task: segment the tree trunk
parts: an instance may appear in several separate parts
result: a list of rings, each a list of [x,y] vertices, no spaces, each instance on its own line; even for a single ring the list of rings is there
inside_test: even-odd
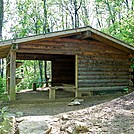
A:
[[[39,60],[39,64],[40,76],[40,82],[43,82],[43,74],[42,67],[43,69],[42,61]]]
[[[49,33],[50,31],[48,23],[47,12],[46,4],[46,0],[44,0],[44,29],[43,29],[45,33]]]
[[[47,73],[47,61],[44,61],[44,75],[46,83],[46,87],[48,87],[48,83],[46,82],[48,82]]]
[[[4,14],[3,9],[4,8],[3,5],[3,0],[0,0],[0,41],[2,38],[2,32],[3,22],[3,18]]]
[[[3,0],[0,0],[0,40],[2,40],[2,32],[3,22],[4,10],[3,12],[4,7],[3,4]],[[0,75],[3,79],[4,73],[4,60],[2,59],[0,59]]]

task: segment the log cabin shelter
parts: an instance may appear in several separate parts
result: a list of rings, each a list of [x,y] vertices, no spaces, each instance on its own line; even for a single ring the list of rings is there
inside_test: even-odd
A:
[[[7,88],[9,95],[10,100],[12,101],[16,99],[16,93],[15,89],[16,85],[16,68],[20,65],[16,60],[48,60],[52,62],[52,90],[58,86],[71,87],[70,84],[74,88],[70,88],[75,91],[75,97],[79,97],[82,92],[98,91],[107,90],[121,90],[125,88],[128,88],[133,85],[131,80],[132,78],[131,72],[132,70],[130,67],[131,63],[130,58],[134,57],[134,47],[127,44],[106,34],[99,31],[91,27],[82,27],[84,28],[79,28],[68,30],[38,35],[6,41],[0,43],[0,58],[6,58],[6,66]]]

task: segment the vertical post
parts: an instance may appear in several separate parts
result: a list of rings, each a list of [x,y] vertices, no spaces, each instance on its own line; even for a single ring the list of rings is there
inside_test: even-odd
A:
[[[16,52],[15,51],[11,51],[10,54],[10,90],[9,97],[10,101],[12,101],[16,100],[15,85],[16,87]]]
[[[57,90],[53,87],[52,86],[49,90],[49,99],[55,99],[55,90]]]
[[[34,81],[33,86],[33,91],[36,91],[36,83]]]
[[[8,93],[9,96],[9,92],[10,88],[9,90],[10,84],[9,76],[10,74],[10,68],[9,59],[9,55],[6,59],[6,90]]]
[[[76,88],[75,93],[75,97],[81,97],[81,92],[78,91],[78,55],[75,55],[75,86]]]

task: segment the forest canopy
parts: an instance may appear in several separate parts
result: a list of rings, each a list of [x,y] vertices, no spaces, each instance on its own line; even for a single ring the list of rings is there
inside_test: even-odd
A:
[[[78,27],[90,26],[100,30],[126,42],[133,45],[134,41],[134,1],[132,0],[38,0],[40,1],[34,0],[14,0],[16,1],[8,0],[1,0],[0,7],[1,5],[0,22],[0,30],[1,30],[0,34],[3,40],[11,38],[15,38],[28,36],[33,35],[62,30],[68,29],[72,29]]]

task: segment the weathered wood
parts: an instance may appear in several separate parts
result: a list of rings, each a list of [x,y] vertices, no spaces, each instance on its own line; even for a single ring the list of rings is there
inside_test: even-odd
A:
[[[78,77],[80,79],[78,80],[85,79],[93,79],[91,80],[96,79],[111,79],[109,80],[114,79],[127,79],[128,80],[133,78],[133,76],[131,75],[124,75],[126,76],[122,75],[123,76],[115,75],[110,76],[112,75],[83,75]]]
[[[111,68],[121,69],[119,68],[123,69],[125,68],[129,69],[130,65],[129,64],[123,65],[119,64],[115,64],[111,65],[113,64],[109,64],[99,63],[99,62],[95,64],[93,63],[95,62],[90,63],[92,62],[88,63],[84,64],[85,63],[81,64],[79,62],[79,68],[85,68],[83,67],[88,68],[98,68],[99,67],[104,69],[105,67],[106,69],[108,68],[112,69]]]
[[[78,82],[81,83],[123,83],[128,82],[128,79],[91,79],[93,80],[88,79],[84,79],[80,80],[78,78]]]
[[[95,72],[115,72],[113,71],[118,72],[124,72],[124,71],[128,72],[129,69],[127,68],[122,67],[122,68],[117,67],[113,68],[113,67],[110,68],[106,66],[105,67],[103,66],[97,67],[93,67],[89,66],[88,68],[85,68],[85,66],[79,66],[79,69],[78,70],[82,72],[94,71]]]
[[[33,91],[36,91],[36,83],[33,83],[32,85]]]
[[[51,87],[49,90],[49,99],[55,99],[55,89],[56,91],[55,87]]]
[[[128,87],[126,86],[114,86],[112,87],[85,87],[79,88],[77,89],[81,92],[97,91],[101,91],[110,90],[123,90],[123,89]]]
[[[6,90],[8,93],[9,96],[10,88],[10,83],[9,79],[10,75],[10,67],[8,66],[9,62],[8,58],[10,57],[7,57],[6,60]]]
[[[105,52],[106,48],[104,51],[100,51],[99,49],[99,52],[97,51],[98,52],[94,51],[88,50],[88,48],[84,51],[84,55],[79,57],[79,59],[83,59],[84,56],[84,59],[87,59],[92,56],[92,57],[96,57],[109,58],[107,59],[111,58],[115,58],[124,59],[128,60],[129,56],[128,54],[114,53],[107,53]]]
[[[82,87],[103,87],[108,86],[106,87],[119,86],[125,86],[129,87],[130,85],[131,84],[132,86],[132,83],[129,83],[128,81],[126,82],[111,82],[107,83],[109,82],[105,83],[100,83],[102,82],[98,83],[100,82],[96,83],[84,83],[84,82],[79,84],[79,88]]]
[[[113,41],[101,36],[94,33],[92,34],[92,38],[99,40],[99,41],[107,44],[111,46],[119,49],[125,52],[130,53],[131,53],[131,50],[126,48],[125,47],[120,45],[118,47],[117,45],[114,41],[113,39]],[[122,42],[122,44],[123,44],[123,43]]]
[[[10,54],[10,94],[9,95],[10,101],[12,101],[16,100],[16,91],[15,93],[16,79],[15,77],[16,73],[16,52],[14,51],[13,50]]]
[[[78,90],[78,55],[75,55],[75,86],[76,88],[75,93],[75,97],[81,97],[81,94]]]
[[[113,65],[121,65],[119,66],[124,65],[131,65],[131,63],[126,61],[117,61],[119,60],[115,61],[117,60],[109,61],[108,59],[106,60],[93,60],[89,58],[88,60],[79,60],[79,63],[82,64],[88,64],[86,65],[93,64],[100,64]]]
[[[16,51],[19,53],[31,53],[44,54],[60,54],[73,55],[82,53],[79,51],[71,51],[71,49],[69,50],[60,50],[62,51],[58,50],[49,50],[45,51],[41,49],[42,50],[36,49],[32,50],[34,49],[20,49]]]
[[[122,76],[126,75],[130,75],[130,73],[128,72],[79,72],[78,75],[83,75],[81,76],[86,75],[86,76],[89,75],[107,75],[111,76],[116,75],[114,76],[119,76],[124,75]]]

